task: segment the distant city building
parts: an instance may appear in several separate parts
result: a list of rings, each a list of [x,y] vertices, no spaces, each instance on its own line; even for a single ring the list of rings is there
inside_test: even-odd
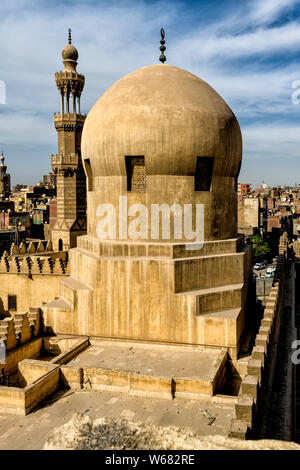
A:
[[[238,182],[238,194],[243,195],[247,195],[251,193],[251,184],[246,183],[242,183]]]
[[[4,201],[9,198],[10,194],[10,174],[6,174],[7,167],[4,163],[5,158],[4,157],[3,152],[2,152],[0,160],[1,160],[0,167],[0,201]]]
[[[244,197],[240,195],[238,198],[238,229],[239,233],[242,233],[246,235],[253,235],[257,230],[260,226],[260,200],[257,198],[252,198]]]
[[[57,201],[56,199],[52,199],[49,204],[50,207],[49,212],[49,221],[51,229],[53,228],[56,222],[57,216]]]
[[[46,185],[56,186],[56,176],[51,172],[48,174],[43,176],[43,183]]]
[[[21,184],[17,184],[13,186],[13,192],[18,191],[20,191],[28,187],[27,185]]]

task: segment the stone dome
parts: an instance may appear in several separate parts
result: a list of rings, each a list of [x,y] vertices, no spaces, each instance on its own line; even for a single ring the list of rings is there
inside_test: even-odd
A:
[[[157,64],[138,69],[119,80],[106,91],[91,109],[84,124],[81,147],[83,159],[89,159],[93,176],[126,176],[125,156],[144,156],[147,175],[194,175],[197,157],[215,157],[213,176],[237,177],[239,171],[242,153],[242,142],[239,124],[230,108],[217,92],[204,81],[188,71],[167,64]]]
[[[76,48],[71,44],[69,44],[63,48],[62,53],[62,57],[64,61],[70,61],[68,60],[75,61],[75,63],[78,59],[78,52]]]

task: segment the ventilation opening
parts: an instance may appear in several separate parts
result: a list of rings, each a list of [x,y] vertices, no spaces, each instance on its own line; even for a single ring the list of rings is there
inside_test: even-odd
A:
[[[84,167],[87,179],[87,189],[88,191],[92,191],[93,189],[93,182],[92,171],[90,161],[90,159],[85,159],[84,162]]]
[[[17,310],[17,296],[13,295],[8,295],[8,310],[15,311]]]
[[[214,157],[197,157],[196,169],[195,174],[195,191],[210,191],[211,188],[212,174],[214,162]]]
[[[125,158],[127,177],[127,191],[140,192],[146,192],[146,172],[145,161],[144,156],[140,156],[130,157],[126,156]]]

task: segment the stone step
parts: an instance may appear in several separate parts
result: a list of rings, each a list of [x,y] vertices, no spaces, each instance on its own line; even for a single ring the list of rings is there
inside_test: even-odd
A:
[[[243,284],[232,284],[230,285],[222,286],[206,289],[201,289],[177,293],[176,295],[181,295],[185,296],[190,297],[192,301],[196,302],[196,315],[200,315],[204,313],[208,313],[211,311],[215,311],[222,310],[230,308],[239,308],[242,304],[242,294]]]
[[[207,347],[213,346],[214,347],[223,347],[228,348],[234,360],[237,352],[236,347],[239,343],[243,329],[243,312],[241,308],[229,309],[211,311],[200,315],[197,318],[199,333],[199,343]]]
[[[61,283],[61,297],[74,306],[77,302],[78,291],[82,290],[86,290],[91,291],[92,289],[79,281],[77,279],[70,277],[67,278],[62,280]]]
[[[184,259],[174,261],[174,289],[175,293],[203,289],[208,289],[212,286],[218,287],[222,287],[225,285],[240,284],[244,283],[244,260],[245,252],[240,253],[222,255],[209,256],[193,259]]]
[[[68,311],[72,311],[72,304],[65,300],[65,299],[61,297],[57,299],[49,302],[45,302],[44,307],[45,309],[49,308],[50,309],[56,309]]]
[[[196,243],[189,244],[181,243],[150,243],[142,243],[123,241],[117,241],[109,240],[98,242],[95,246],[95,242],[86,235],[77,240],[77,247],[74,249],[89,253],[93,252],[97,255],[103,257],[134,257],[157,258],[173,259],[206,256],[215,253],[222,254],[239,252],[243,247],[243,238],[239,237],[231,239],[216,241],[207,241],[200,245]]]

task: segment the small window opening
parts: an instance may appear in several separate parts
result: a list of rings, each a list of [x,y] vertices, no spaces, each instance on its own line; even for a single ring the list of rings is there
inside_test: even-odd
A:
[[[210,191],[211,188],[212,174],[214,162],[214,157],[197,157],[195,176],[195,191]]]
[[[8,295],[8,310],[15,311],[17,310],[17,296],[15,295]]]
[[[144,156],[140,156],[130,157],[126,156],[125,158],[127,177],[127,191],[140,192],[146,192],[146,172],[145,161]]]

